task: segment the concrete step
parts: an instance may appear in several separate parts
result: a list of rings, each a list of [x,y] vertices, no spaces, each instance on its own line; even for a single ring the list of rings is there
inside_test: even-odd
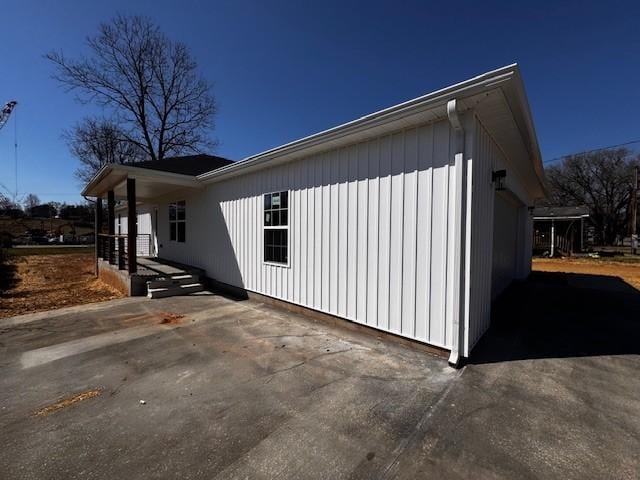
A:
[[[192,284],[201,282],[200,281],[199,275],[183,274],[180,275],[174,275],[165,277],[161,277],[147,282],[147,287],[152,289],[161,288],[168,288],[174,286]]]
[[[200,283],[194,283],[188,284],[176,285],[168,287],[152,288],[148,288],[148,298],[153,298],[151,299],[183,295],[200,292],[204,290],[204,286]]]

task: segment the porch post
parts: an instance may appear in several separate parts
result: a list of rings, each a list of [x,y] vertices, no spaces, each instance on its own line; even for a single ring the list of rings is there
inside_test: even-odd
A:
[[[99,273],[98,268],[98,258],[103,254],[101,251],[101,237],[99,236],[102,232],[102,198],[97,196],[96,201],[96,208],[94,220],[94,231],[95,253],[95,269],[96,277]]]
[[[128,223],[127,246],[128,266],[129,275],[137,272],[137,253],[136,249],[137,229],[136,197],[135,182],[135,178],[127,178],[127,201],[128,215],[127,219]]]
[[[115,240],[113,236],[115,233],[115,216],[114,212],[115,208],[115,198],[113,190],[109,190],[107,198],[108,215],[108,226],[107,230],[109,235],[108,244],[108,260],[110,264],[115,264]]]
[[[551,242],[550,253],[550,257],[554,257],[555,249],[555,224],[554,219],[551,219]]]

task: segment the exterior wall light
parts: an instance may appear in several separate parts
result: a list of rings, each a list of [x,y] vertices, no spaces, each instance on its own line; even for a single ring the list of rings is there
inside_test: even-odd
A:
[[[500,170],[494,171],[492,173],[492,182],[493,182],[495,186],[495,190],[504,190],[505,186],[506,170],[502,169],[504,170]]]

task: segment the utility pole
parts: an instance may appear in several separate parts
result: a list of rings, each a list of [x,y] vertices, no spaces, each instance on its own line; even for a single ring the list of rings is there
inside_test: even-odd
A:
[[[637,221],[638,205],[637,207],[638,199],[638,181],[639,167],[635,165],[634,172],[634,178],[632,194],[631,203],[631,239],[632,253],[637,254],[638,244]]]

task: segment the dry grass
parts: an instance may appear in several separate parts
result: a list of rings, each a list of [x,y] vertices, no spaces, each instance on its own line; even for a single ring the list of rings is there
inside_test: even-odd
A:
[[[102,389],[98,388],[78,393],[60,400],[57,402],[41,409],[35,412],[34,415],[39,416],[45,416],[55,412],[61,409],[69,406],[81,401],[89,399],[98,396],[102,393]]]
[[[624,281],[640,290],[640,263],[627,263],[602,259],[580,258],[567,258],[557,259],[533,259],[533,270],[537,271],[558,272],[601,275],[621,277]]]
[[[71,253],[63,255],[32,255],[12,259],[16,268],[17,282],[0,297],[0,318],[70,306],[103,301],[122,297],[122,294],[95,277],[93,255],[86,253]]]

